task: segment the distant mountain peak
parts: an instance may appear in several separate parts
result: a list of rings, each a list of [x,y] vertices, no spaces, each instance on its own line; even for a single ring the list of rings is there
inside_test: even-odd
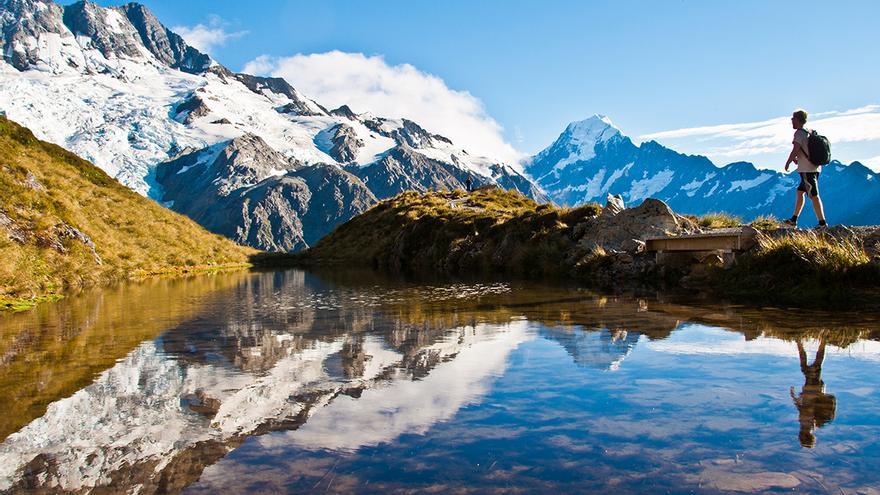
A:
[[[606,115],[596,114],[583,120],[570,123],[562,135],[567,137],[572,144],[580,146],[586,144],[595,144],[606,141],[614,136],[622,134],[621,132]]]

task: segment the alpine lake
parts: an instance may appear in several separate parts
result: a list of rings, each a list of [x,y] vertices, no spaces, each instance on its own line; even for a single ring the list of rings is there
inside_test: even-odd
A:
[[[283,271],[217,273],[184,279],[156,280],[85,292],[28,312],[0,316],[0,493],[613,493],[790,493],[880,495],[880,314],[756,308],[659,294],[607,295],[572,286],[520,282],[404,281],[355,272]]]

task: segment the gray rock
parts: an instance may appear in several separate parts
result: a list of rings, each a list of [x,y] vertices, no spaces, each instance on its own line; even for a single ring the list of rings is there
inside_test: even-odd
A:
[[[164,190],[163,202],[172,202],[172,209],[188,216],[208,229],[243,244],[270,251],[297,251],[310,246],[337,225],[364,211],[378,200],[358,178],[334,165],[319,164],[307,167],[276,152],[257,136],[246,134],[233,140],[180,156],[157,167],[157,180]]]
[[[0,228],[6,231],[7,238],[12,241],[22,244],[26,243],[28,238],[27,231],[20,227],[2,211],[0,211]]]
[[[266,77],[256,76],[240,73],[233,74],[226,72],[232,77],[240,82],[253,92],[259,94],[264,94],[264,91],[269,91],[276,94],[285,96],[291,100],[291,102],[275,110],[282,113],[305,116],[327,116],[329,113],[325,108],[313,101],[303,96],[294,88],[282,78]]]
[[[90,249],[96,264],[101,265],[103,261],[97,252],[95,244],[89,236],[78,229],[65,223],[61,223],[54,228],[58,241],[62,241],[65,239],[72,239],[80,242]],[[54,247],[60,252],[65,253],[66,250],[61,242],[57,242],[58,247]]]
[[[201,73],[207,70],[211,64],[211,60],[209,56],[186,44],[182,37],[171,31],[161,24],[155,16],[143,5],[135,3],[129,3],[119,8],[126,16],[136,30],[142,43],[157,59],[171,67],[190,73]]]
[[[121,7],[104,8],[94,3],[81,1],[63,7],[52,2],[40,0],[3,0],[0,9],[12,14],[0,16],[0,47],[6,60],[18,70],[26,70],[43,62],[39,48],[25,41],[50,33],[58,35],[67,43],[76,45],[75,36],[87,37],[91,46],[98,50],[107,58],[129,57],[142,59],[144,48],[160,62],[177,69],[192,73],[203,73],[211,64],[210,57],[187,45],[182,38],[165,27],[142,5],[131,3]],[[117,13],[119,22],[109,23],[106,16]],[[78,67],[78,62],[73,58],[69,58],[64,62],[73,67]],[[101,67],[86,67],[81,70],[109,70]]]
[[[607,197],[606,204],[602,211],[601,215],[608,215],[613,216],[619,213],[625,209],[625,205],[623,199],[621,195],[616,195],[608,194]]]
[[[198,94],[194,94],[186,100],[178,105],[174,111],[174,118],[179,121],[184,123],[189,124],[199,118],[207,115],[210,113],[210,109],[202,98]]]
[[[628,253],[640,253],[644,251],[646,245],[645,241],[637,239],[630,239],[622,242],[620,246],[621,250]]]
[[[29,38],[38,38],[43,33],[48,32],[61,34],[67,38],[72,38],[63,23],[64,8],[56,4],[40,2],[39,0],[3,0],[0,4],[0,11],[5,12],[0,17],[0,49],[4,56],[4,60],[20,71],[25,70],[40,62],[40,55],[39,48],[26,42]]]
[[[350,120],[358,120],[357,114],[354,113],[348,105],[343,105],[339,107],[330,111],[330,115],[346,118]]]
[[[96,48],[107,58],[123,56],[134,58],[138,58],[142,56],[140,49],[142,45],[139,35],[130,23],[120,23],[114,27],[109,26],[105,20],[107,10],[91,2],[81,1],[64,7],[63,22],[75,36],[84,36],[90,38],[92,46]],[[124,20],[126,16],[121,16]]]
[[[597,217],[587,219],[575,231],[580,234],[579,244],[586,247],[596,245],[608,250],[621,250],[623,246],[634,240],[643,240],[647,237],[674,234],[690,233],[691,231],[664,202],[648,198],[638,207],[625,209],[614,215],[601,215]]]
[[[330,128],[326,133],[332,145],[328,153],[335,160],[342,163],[352,162],[356,159],[358,150],[364,146],[364,142],[358,138],[355,129],[348,125],[340,123]]]
[[[26,175],[25,184],[28,187],[34,190],[42,192],[46,190],[45,186],[41,183],[39,181],[36,177],[32,172],[28,171]]]

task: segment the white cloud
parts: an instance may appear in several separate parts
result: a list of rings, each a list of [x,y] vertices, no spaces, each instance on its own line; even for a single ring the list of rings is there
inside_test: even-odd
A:
[[[219,16],[213,15],[208,15],[208,25],[200,23],[194,26],[174,26],[171,30],[181,36],[191,46],[204,53],[210,54],[214,47],[223,45],[228,40],[238,38],[247,34],[247,31],[229,32],[225,30],[225,23]]]
[[[875,170],[880,170],[880,155],[860,160],[863,164]]]
[[[245,65],[243,72],[282,77],[299,90],[328,108],[347,104],[356,112],[369,112],[379,116],[411,119],[430,131],[448,137],[457,145],[473,154],[489,156],[513,164],[523,158],[522,154],[503,139],[501,125],[488,115],[481,101],[466,91],[453,90],[439,77],[421,71],[409,64],[390,65],[380,56],[367,56],[363,54],[333,51],[325,53],[274,58],[263,55]]]
[[[641,140],[658,140],[669,146],[683,151],[705,155],[720,165],[733,160],[748,160],[760,165],[761,160],[772,159],[773,163],[784,162],[785,154],[791,147],[792,130],[789,115],[761,121],[677,129],[642,135]],[[873,104],[854,109],[842,111],[830,111],[812,114],[807,127],[817,129],[831,141],[833,157],[845,163],[880,151],[880,105]],[[876,169],[880,169],[880,161],[875,158],[862,161]]]
[[[264,76],[270,74],[275,67],[275,60],[271,57],[267,55],[260,55],[255,59],[245,64],[242,70],[243,73],[259,76]]]

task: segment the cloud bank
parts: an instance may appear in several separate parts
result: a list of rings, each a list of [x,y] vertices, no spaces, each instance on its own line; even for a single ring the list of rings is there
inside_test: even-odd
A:
[[[200,23],[194,26],[175,26],[170,29],[178,34],[191,46],[204,53],[212,54],[213,47],[222,46],[226,41],[238,38],[247,34],[247,31],[229,32],[225,30],[225,23],[219,16],[213,15],[209,15],[207,25]]]
[[[299,90],[330,109],[347,103],[357,113],[368,112],[378,116],[411,119],[432,132],[450,138],[455,144],[473,154],[491,157],[513,165],[525,156],[502,138],[502,126],[488,115],[481,101],[468,92],[450,89],[441,78],[421,71],[409,64],[390,65],[380,56],[368,56],[360,53],[332,52],[276,58],[263,55],[246,64],[243,69],[245,73],[282,77]]]
[[[770,157],[777,162],[783,163],[791,147],[792,131],[789,114],[768,120],[743,123],[687,128],[659,132],[640,136],[641,140],[656,140],[677,149],[708,156],[718,165],[740,160],[749,161],[762,165],[760,161]],[[876,170],[880,170],[880,121],[880,105],[874,104],[844,111],[832,111],[812,114],[806,127],[816,129],[831,140],[833,158],[846,162],[858,160]]]

